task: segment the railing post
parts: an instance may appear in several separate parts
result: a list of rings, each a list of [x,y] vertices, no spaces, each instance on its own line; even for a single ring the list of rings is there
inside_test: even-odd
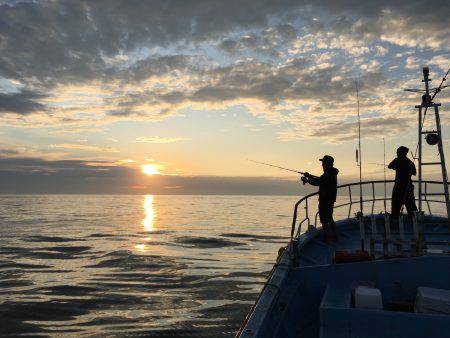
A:
[[[377,232],[376,224],[376,220],[375,215],[372,214],[371,217],[371,234],[370,249],[372,258],[375,258],[375,244]]]
[[[351,186],[350,185],[348,186],[349,192],[349,199],[350,199],[349,203],[348,218],[349,219],[350,219],[351,209],[353,203],[352,198],[351,190]]]
[[[415,246],[416,253],[419,254],[420,254],[421,250],[419,240],[419,236],[418,221],[418,217],[419,213],[417,212],[415,212],[412,220],[413,222],[413,234]]]
[[[363,213],[359,213],[360,231],[361,249],[361,251],[365,252],[365,231],[364,218],[362,214]]]
[[[399,223],[398,221],[399,227],[399,232],[400,242],[398,248],[402,255],[403,253],[403,244],[405,240],[403,217],[401,214],[399,217]]]
[[[422,255],[423,253],[424,246],[425,242],[424,231],[424,223],[423,225],[424,219],[424,214],[423,212],[418,215],[418,244],[419,242],[418,251],[419,255]]]
[[[307,220],[308,224],[307,225],[308,227],[308,231],[311,230],[311,224],[309,216],[309,210],[308,197],[305,202],[305,213]]]
[[[373,216],[374,211],[375,201],[375,184],[376,183],[372,182],[372,194],[373,192],[372,199],[372,208],[371,213]]]
[[[291,243],[294,237],[295,227],[296,229],[297,213],[298,206],[300,202],[300,201],[296,203],[294,207],[294,211],[292,223],[291,230]]]
[[[385,214],[384,218],[385,222],[384,240],[383,243],[383,254],[386,258],[387,257],[389,253],[389,249],[390,231],[390,222],[389,215]]]
[[[429,211],[429,215],[433,214],[431,213],[431,209],[429,201],[427,198],[428,189],[427,191],[428,182],[425,181],[424,183],[425,185],[425,193],[424,200],[426,201],[428,210]]]

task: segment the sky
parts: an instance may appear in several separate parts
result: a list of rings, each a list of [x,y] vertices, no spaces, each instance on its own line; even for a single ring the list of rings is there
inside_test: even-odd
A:
[[[421,69],[426,65],[431,68],[432,85],[437,86],[450,65],[450,1],[373,1],[241,0],[169,1],[98,0],[94,1],[0,1],[0,193],[130,193],[193,194],[197,193],[274,194],[299,194],[305,191],[292,173],[258,165],[248,159],[273,163],[298,170],[321,174],[319,158],[326,154],[334,155],[340,182],[355,180],[359,170],[354,162],[357,139],[355,82],[359,86],[364,180],[383,176],[383,138],[385,139],[387,160],[393,159],[397,146],[405,145],[414,150],[417,143],[417,113],[413,106],[420,103],[420,96],[402,90],[421,87]],[[450,94],[444,91],[439,96],[445,140],[448,134]],[[429,148],[430,156],[435,156],[436,150]]]

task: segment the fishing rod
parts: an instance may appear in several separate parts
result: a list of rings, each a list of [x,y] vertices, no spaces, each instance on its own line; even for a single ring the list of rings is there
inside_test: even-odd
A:
[[[303,172],[287,168],[271,164],[263,162],[256,161],[252,160],[249,160],[249,161],[260,164],[268,166],[277,168],[283,170],[297,173],[302,175],[306,173],[304,172]]]

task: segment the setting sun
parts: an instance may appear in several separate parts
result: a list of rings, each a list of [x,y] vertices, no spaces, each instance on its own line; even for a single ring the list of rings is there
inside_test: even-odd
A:
[[[145,165],[141,166],[142,170],[143,173],[147,175],[152,175],[159,174],[158,167],[156,165],[152,165],[148,164],[150,165]]]

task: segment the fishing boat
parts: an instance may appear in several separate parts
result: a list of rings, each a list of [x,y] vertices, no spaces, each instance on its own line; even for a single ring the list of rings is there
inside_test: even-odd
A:
[[[438,88],[429,88],[429,68],[423,67],[425,89],[411,90],[423,94],[421,104],[416,106],[418,113],[418,179],[414,181],[418,210],[412,218],[402,214],[397,220],[392,220],[385,207],[390,198],[379,193],[394,182],[389,180],[363,181],[338,186],[338,202],[335,206],[334,212],[343,216],[336,224],[340,234],[340,240],[331,243],[323,241],[324,234],[318,223],[318,212],[313,209],[317,202],[318,192],[302,197],[294,206],[290,240],[284,250],[280,250],[278,258],[264,286],[237,334],[241,338],[268,337],[374,338],[387,337],[407,338],[420,337],[450,337],[450,206],[439,111],[440,103],[434,103],[435,96],[444,86],[445,77]],[[424,180],[423,167],[435,165],[442,170],[442,180]],[[439,161],[428,161],[423,153],[430,146],[438,146]],[[426,130],[425,126],[433,122],[433,129]],[[428,110],[430,120],[425,124]]]

